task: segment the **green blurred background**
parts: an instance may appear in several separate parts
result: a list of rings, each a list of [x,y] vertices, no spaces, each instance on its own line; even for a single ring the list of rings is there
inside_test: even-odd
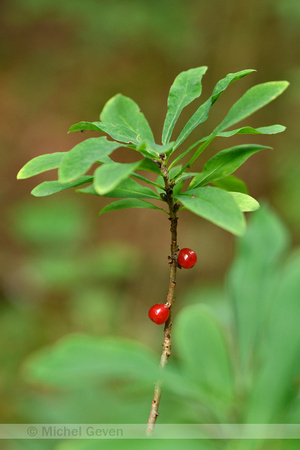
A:
[[[178,72],[206,64],[209,69],[203,80],[203,100],[209,96],[216,82],[230,72],[251,68],[258,71],[231,86],[222,97],[206,124],[192,135],[196,139],[207,134],[245,90],[257,83],[275,80],[287,80],[292,84],[284,95],[248,121],[246,125],[263,126],[278,123],[288,126],[286,132],[277,136],[259,136],[259,142],[275,148],[252,157],[237,174],[248,184],[250,194],[259,199],[266,199],[279,214],[291,232],[293,246],[299,244],[299,187],[300,183],[298,142],[300,111],[300,5],[298,0],[158,0],[111,0],[3,0],[0,4],[1,68],[0,74],[1,148],[1,187],[0,362],[0,394],[2,398],[1,422],[25,421],[28,416],[20,404],[25,389],[20,378],[20,368],[27,355],[72,331],[137,338],[160,353],[161,335],[147,317],[148,308],[154,303],[164,301],[168,283],[169,223],[160,212],[141,210],[114,212],[98,218],[97,213],[105,203],[103,199],[65,192],[53,198],[38,199],[30,196],[30,191],[39,182],[56,177],[52,173],[16,182],[16,173],[30,158],[48,152],[67,151],[83,138],[80,134],[66,134],[70,125],[81,120],[96,121],[107,99],[119,92],[134,99],[145,114],[159,143],[170,85]],[[179,245],[194,248],[198,255],[198,265],[193,271],[178,275],[177,307],[195,302],[203,286],[208,295],[215,298],[234,253],[234,238],[224,231],[186,212],[181,212],[179,224]],[[132,155],[125,153],[121,158],[129,161]]]

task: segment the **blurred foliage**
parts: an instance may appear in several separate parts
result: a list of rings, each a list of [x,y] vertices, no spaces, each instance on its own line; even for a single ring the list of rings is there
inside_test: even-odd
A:
[[[60,203],[51,201],[41,204],[21,204],[13,209],[10,218],[10,235],[28,252],[19,260],[7,258],[3,275],[3,294],[0,306],[0,327],[1,331],[0,350],[0,389],[3,407],[0,414],[2,422],[12,422],[23,420],[16,408],[19,399],[24,393],[18,378],[19,366],[25,355],[42,345],[49,344],[70,331],[91,332],[97,334],[121,334],[124,329],[123,320],[128,314],[126,309],[132,300],[132,288],[134,279],[140,271],[142,258],[138,250],[131,246],[116,240],[100,245],[87,245],[86,237],[91,226],[79,203],[73,201],[63,207]]]
[[[7,10],[9,18],[14,5],[20,13],[13,19],[19,26],[34,23],[47,17],[51,17],[57,19],[59,25],[64,24],[70,29],[79,44],[87,44],[87,49],[92,53],[97,53],[97,46],[90,44],[96,40],[101,44],[101,53],[109,57],[110,53],[118,43],[125,41],[129,45],[142,50],[145,45],[161,46],[162,41],[169,54],[178,59],[178,50],[183,51],[187,44],[192,44],[192,18],[188,13],[190,8],[182,9],[182,0],[164,0],[150,3],[146,0],[129,0],[125,2],[121,0],[116,0],[109,2],[90,0],[83,2],[79,0],[72,1],[30,0],[25,3],[20,0],[14,0]],[[168,21],[165,20],[165,13],[168,17]],[[185,41],[189,37],[189,42]]]
[[[300,265],[299,252],[288,253],[288,234],[282,223],[268,208],[264,207],[253,215],[246,235],[238,241],[237,254],[227,277],[227,295],[218,290],[219,301],[214,287],[212,302],[210,292],[195,288],[186,297],[191,305],[183,307],[174,320],[174,335],[173,355],[163,374],[164,388],[160,411],[160,421],[168,423],[296,423],[299,419],[300,331],[298,321],[300,311],[299,292]],[[70,334],[56,343],[30,355],[22,369],[22,380],[28,387],[16,404],[19,413],[23,419],[33,423],[145,423],[152,397],[153,381],[158,375],[158,356],[141,342],[120,337],[99,336],[88,334]],[[251,441],[230,442],[221,448],[253,449]],[[99,449],[99,442],[74,442],[71,447],[75,449]],[[208,441],[198,442],[199,448],[218,448],[222,443],[214,440],[213,436],[207,435]],[[255,449],[268,449],[269,442],[261,440],[256,442]],[[293,448],[293,443],[286,442],[283,447],[279,441],[271,448]],[[68,449],[71,443],[59,444],[53,443],[52,449]],[[148,443],[139,442],[139,448],[148,448]]]

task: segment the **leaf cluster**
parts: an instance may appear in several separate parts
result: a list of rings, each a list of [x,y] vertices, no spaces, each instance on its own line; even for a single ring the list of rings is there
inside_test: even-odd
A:
[[[175,140],[171,141],[176,123],[183,109],[201,96],[202,78],[208,68],[204,66],[183,71],[175,79],[169,91],[167,112],[163,127],[161,144],[156,144],[150,127],[145,117],[133,100],[118,93],[106,103],[97,122],[82,121],[72,126],[69,131],[96,131],[107,136],[87,138],[67,152],[59,152],[38,156],[27,163],[19,172],[17,177],[21,180],[52,169],[58,169],[58,181],[45,181],[34,188],[32,194],[39,197],[47,196],[71,188],[77,188],[78,192],[117,199],[103,208],[99,213],[126,208],[144,208],[157,209],[166,212],[166,194],[173,196],[173,202],[225,229],[237,235],[242,235],[245,230],[245,221],[243,212],[256,210],[259,206],[256,200],[249,196],[245,184],[232,174],[252,155],[269,147],[256,144],[243,144],[234,146],[221,151],[209,159],[200,172],[191,172],[190,167],[216,137],[229,137],[239,134],[273,134],[283,132],[285,127],[281,125],[274,125],[255,128],[248,126],[228,130],[279,96],[288,87],[288,82],[280,81],[263,83],[250,88],[240,99],[236,101],[220,124],[207,136],[202,138],[187,148],[183,147],[184,142],[194,129],[208,119],[210,109],[231,83],[253,72],[253,70],[245,70],[229,74],[217,83],[210,97],[193,114]],[[114,160],[111,156],[117,148],[129,148],[136,152],[136,161],[132,163],[122,163]],[[92,175],[86,175],[96,162],[97,166]],[[188,155],[189,159],[185,165],[178,163]]]

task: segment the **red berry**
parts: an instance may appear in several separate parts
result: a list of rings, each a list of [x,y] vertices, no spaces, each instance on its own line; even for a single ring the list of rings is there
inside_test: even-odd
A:
[[[151,307],[148,312],[148,315],[151,320],[155,323],[159,325],[165,323],[167,320],[169,316],[169,309],[165,304],[161,303],[160,304],[156,304]]]
[[[191,249],[187,248],[182,248],[184,249],[181,249],[178,255],[178,259],[177,260],[179,265],[183,268],[187,269],[191,268],[196,264],[197,260],[197,256],[195,252]]]

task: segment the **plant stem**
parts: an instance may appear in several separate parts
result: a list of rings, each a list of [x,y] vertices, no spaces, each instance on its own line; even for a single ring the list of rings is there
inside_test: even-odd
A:
[[[172,311],[175,299],[176,276],[177,266],[177,255],[178,251],[177,240],[177,224],[178,220],[177,213],[177,206],[174,202],[172,186],[170,183],[168,169],[163,163],[161,169],[165,184],[166,200],[169,207],[169,214],[171,238],[171,255],[169,259],[170,261],[170,276],[166,304],[169,308],[169,317],[165,324],[164,330],[163,349],[160,361],[160,369],[163,369],[166,365],[171,352]],[[150,435],[153,433],[157,417],[161,394],[162,383],[159,379],[155,385],[154,394],[147,427],[147,434]]]

